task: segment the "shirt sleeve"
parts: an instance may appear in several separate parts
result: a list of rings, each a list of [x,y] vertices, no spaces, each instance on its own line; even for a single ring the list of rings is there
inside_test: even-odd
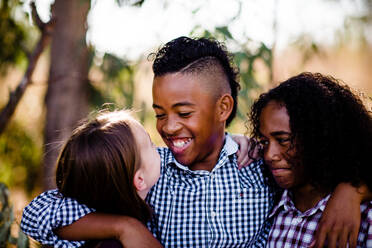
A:
[[[44,245],[50,245],[57,248],[74,247],[79,247],[83,245],[85,241],[69,241],[60,239],[53,231],[54,229],[71,224],[77,220],[90,213],[95,212],[95,209],[90,208],[83,204],[78,203],[77,201],[71,198],[64,197],[56,190],[51,190],[45,192],[38,196],[24,209],[20,226],[23,232]]]

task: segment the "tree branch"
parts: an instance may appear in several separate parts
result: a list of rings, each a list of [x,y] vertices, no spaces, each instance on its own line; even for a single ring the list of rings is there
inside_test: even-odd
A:
[[[15,111],[16,108],[26,89],[31,83],[31,78],[35,68],[38,60],[45,48],[50,42],[54,24],[55,20],[52,15],[51,20],[47,23],[43,23],[40,19],[36,11],[36,7],[33,1],[31,5],[32,9],[32,15],[35,23],[39,28],[41,32],[41,36],[35,48],[32,53],[28,57],[28,61],[29,61],[27,69],[21,81],[17,87],[14,91],[10,93],[9,100],[5,107],[1,110],[0,117],[0,134],[3,132],[9,122],[11,117]]]

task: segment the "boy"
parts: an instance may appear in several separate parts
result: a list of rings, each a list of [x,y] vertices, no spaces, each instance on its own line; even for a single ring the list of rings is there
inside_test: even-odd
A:
[[[162,162],[160,179],[150,192],[146,200],[154,211],[152,220],[148,227],[156,238],[166,247],[264,247],[270,225],[264,221],[273,205],[274,191],[266,182],[262,172],[263,168],[261,160],[239,171],[236,159],[237,145],[225,131],[225,127],[229,124],[235,116],[237,107],[237,94],[239,86],[236,80],[237,74],[231,65],[227,51],[219,42],[206,39],[192,39],[185,37],[180,37],[166,44],[155,56],[153,68],[155,74],[153,88],[153,107],[156,113],[158,131],[168,148],[159,148]],[[142,236],[135,222],[129,218],[99,214],[90,214],[77,221],[56,231],[62,237],[66,239],[113,238],[129,241],[141,241],[143,246],[152,246]],[[84,216],[74,211],[75,220]]]

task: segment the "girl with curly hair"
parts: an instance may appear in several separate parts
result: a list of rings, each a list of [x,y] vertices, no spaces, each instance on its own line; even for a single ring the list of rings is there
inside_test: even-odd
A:
[[[346,86],[331,77],[309,73],[303,73],[285,81],[278,86],[261,95],[252,107],[250,117],[253,135],[262,146],[263,155],[270,177],[284,190],[280,200],[269,216],[274,222],[270,232],[267,247],[307,247],[314,244],[314,235],[327,202],[332,192],[339,183],[346,182],[356,187],[364,185],[371,191],[372,187],[372,171],[370,154],[372,150],[372,121],[371,114],[363,104],[359,97]],[[372,202],[366,202],[361,205],[361,224],[356,247],[372,247]],[[329,239],[329,245],[333,247],[336,241]]]

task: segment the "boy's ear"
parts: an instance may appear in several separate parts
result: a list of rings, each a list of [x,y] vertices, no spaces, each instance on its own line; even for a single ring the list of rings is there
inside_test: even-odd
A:
[[[145,190],[147,187],[147,185],[144,179],[142,170],[140,169],[138,169],[135,174],[134,177],[133,182],[135,187],[138,192]]]
[[[231,95],[229,94],[223,94],[219,99],[217,103],[217,109],[220,122],[221,121],[226,121],[230,115],[232,111],[233,107],[234,101]]]

